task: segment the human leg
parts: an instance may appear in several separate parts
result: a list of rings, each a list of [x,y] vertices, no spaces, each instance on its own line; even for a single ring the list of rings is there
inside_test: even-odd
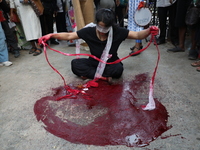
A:
[[[41,15],[39,19],[40,19],[40,21],[42,32],[42,36],[46,35],[47,34],[46,29],[47,31],[46,23],[44,22],[46,22],[44,13],[43,15]]]
[[[186,31],[187,29],[185,25],[184,27],[180,27],[179,30],[179,45],[174,48],[166,50],[169,52],[184,52],[185,50],[185,45],[184,47],[185,41],[185,37]]]
[[[33,56],[36,56],[42,53],[42,50],[37,41],[38,40],[33,40],[31,41],[30,41],[32,46],[31,51],[30,49],[29,54],[33,54]]]
[[[176,12],[177,2],[174,3],[174,4],[169,7],[169,38],[171,42],[175,47],[178,46],[179,42],[179,38],[178,27],[175,26]]]
[[[72,60],[71,65],[72,72],[79,77],[81,77],[83,79],[94,79],[97,67],[99,62],[97,61],[93,61],[89,59],[85,58],[80,58],[82,59],[76,59]],[[105,80],[112,84],[112,78],[120,78],[123,72],[124,68],[122,63],[116,63],[118,64],[106,65],[106,66],[101,78],[99,79],[104,80]]]
[[[118,64],[114,64],[106,65],[105,69],[102,76],[105,77],[120,78],[123,72],[124,68],[123,69],[123,64],[121,63],[116,63]]]
[[[175,26],[178,27],[179,37],[179,45],[178,45],[174,48],[166,50],[169,52],[184,52],[185,50],[185,45],[184,47],[185,41],[185,36],[187,29],[187,27],[185,23],[185,18],[187,10],[190,5],[190,0],[184,1],[178,0],[180,1],[177,1],[176,13]]]
[[[0,35],[0,63],[8,61],[8,51],[7,46],[5,41],[6,40],[2,38],[2,35]]]
[[[138,6],[140,2],[140,0],[136,1],[132,0],[130,0],[128,4],[128,18],[134,18],[135,11],[136,11]],[[134,20],[135,19],[128,19],[128,29],[131,31],[139,31],[143,30],[143,27],[138,26]],[[136,52],[141,49],[142,49],[142,44],[141,40],[136,40],[136,42],[134,46],[130,48],[131,52],[132,53],[128,53],[131,54],[131,56],[135,56],[139,54],[139,53],[135,55],[132,55],[135,51]]]
[[[132,48],[129,49],[132,51],[129,53],[131,56],[136,56],[139,55],[140,53],[137,54],[133,54],[134,53],[137,52],[138,50],[141,50],[144,47],[142,46],[142,40],[136,40],[136,42],[135,45]],[[133,54],[133,55],[132,54]]]
[[[13,50],[14,57],[16,58],[20,56],[20,51],[19,53],[20,48],[18,47],[18,43],[15,35],[14,34],[14,33],[10,28],[7,21],[3,21],[5,22],[1,22],[2,26],[3,29],[5,34],[7,43]]]
[[[8,66],[12,65],[12,62],[8,61],[8,51],[7,46],[5,40],[6,39],[5,36],[4,32],[2,28],[1,23],[0,24],[0,66]]]
[[[59,12],[61,13],[57,13],[56,18],[56,28],[58,33],[61,32],[67,32],[66,24],[65,13],[63,12]]]
[[[93,79],[95,75],[96,69],[98,65],[98,62],[97,61],[93,61],[89,59],[85,58],[82,58],[78,59],[73,59],[71,62],[71,69],[73,73],[79,77],[83,77]]]
[[[124,7],[119,5],[119,6],[116,7],[115,12],[115,13],[117,17],[118,22],[120,27],[124,27],[124,14],[123,10],[124,12]]]
[[[186,26],[184,27],[179,28],[179,47],[184,50],[185,48],[185,38],[186,30],[187,30]]]
[[[53,12],[51,13],[46,15],[46,22],[47,30],[47,34],[52,33],[54,33],[53,26],[54,22],[53,19],[54,21],[53,16]],[[51,45],[52,44],[58,45],[60,43],[58,42],[53,38],[51,38],[50,41]]]
[[[170,7],[158,7],[158,14],[159,22],[160,34],[158,39],[157,40],[157,44],[159,45],[165,43],[166,33],[167,26],[166,25],[167,15],[169,8]]]
[[[190,31],[191,41],[191,47],[189,51],[188,59],[193,60],[197,59],[198,57],[198,53],[196,45],[195,35],[197,30],[194,28],[196,27],[192,28]]]

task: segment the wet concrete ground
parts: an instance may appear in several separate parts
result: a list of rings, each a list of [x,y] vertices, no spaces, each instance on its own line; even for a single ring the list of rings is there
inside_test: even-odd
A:
[[[41,98],[52,94],[50,89],[63,86],[63,82],[59,75],[52,70],[47,63],[45,58],[44,53],[38,56],[33,56],[28,54],[28,50],[21,50],[21,55],[19,58],[15,58],[11,54],[10,59],[13,63],[13,65],[9,67],[0,67],[0,140],[1,150],[134,150],[140,149],[149,150],[200,150],[200,112],[199,108],[200,100],[200,87],[198,82],[200,79],[200,73],[195,70],[195,68],[190,65],[193,61],[187,59],[188,51],[179,53],[169,53],[165,50],[172,47],[171,43],[167,43],[159,46],[161,57],[155,81],[154,93],[154,97],[158,99],[166,108],[169,114],[168,125],[173,127],[171,129],[165,132],[148,146],[140,148],[121,146],[97,146],[71,143],[63,139],[51,134],[44,129],[42,123],[37,121],[33,110],[35,102]],[[125,70],[121,79],[125,81],[133,79],[137,74],[147,73],[151,76],[155,66],[157,58],[157,53],[156,48],[152,43],[149,48],[136,57],[131,57],[123,61]],[[82,82],[82,80],[78,78],[71,72],[70,63],[74,57],[70,56],[64,56],[55,52],[48,50],[48,54],[49,60],[52,64],[66,79],[67,83]],[[130,51],[129,48],[133,46],[134,41],[130,40],[126,40],[121,45],[119,51],[119,56],[122,57],[127,56]],[[61,41],[59,46],[52,45],[51,47],[67,53],[75,53],[75,47],[72,46],[68,47],[66,41]],[[81,49],[81,53],[87,53],[89,52]],[[142,45],[146,46],[147,44],[144,40]]]

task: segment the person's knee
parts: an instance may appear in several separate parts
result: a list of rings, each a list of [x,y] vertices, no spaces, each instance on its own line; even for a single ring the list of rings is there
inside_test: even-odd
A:
[[[107,71],[106,75],[114,78],[120,78],[122,76],[123,72],[124,69],[122,64],[118,63],[120,64],[115,64],[114,66],[112,65],[107,68],[106,69],[106,73]]]
[[[122,75],[124,70],[123,66],[122,66],[118,68],[115,73],[113,77],[116,78],[120,78]]]
[[[77,74],[76,70],[77,66],[78,62],[77,64],[77,59],[73,59],[71,62],[71,69],[74,74]]]
[[[76,63],[76,59],[73,59],[71,62],[71,66],[74,66]]]

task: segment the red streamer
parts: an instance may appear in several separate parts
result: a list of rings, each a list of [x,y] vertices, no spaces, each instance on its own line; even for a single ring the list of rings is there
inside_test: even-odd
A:
[[[51,50],[52,50],[58,53],[68,56],[88,56],[93,58],[98,61],[108,64],[114,64],[118,63],[131,56],[142,52],[148,48],[153,41],[154,41],[154,46],[155,44],[158,52],[158,56],[156,66],[154,70],[154,72],[151,81],[153,82],[150,85],[150,90],[153,90],[154,86],[154,82],[158,65],[160,58],[160,53],[157,45],[155,39],[155,35],[153,34],[151,34],[151,38],[149,42],[146,47],[136,52],[124,57],[113,62],[105,62],[93,55],[89,54],[82,54],[84,53],[76,54],[71,54],[62,52],[52,48],[50,46],[43,42],[42,43],[44,47],[44,53],[47,61],[50,67],[56,72],[60,75],[64,83],[64,86],[68,94],[64,96],[57,98],[57,100],[60,100],[64,98],[76,98],[76,95],[80,93],[84,95],[86,95],[87,98],[89,98],[91,97],[84,92],[86,91],[80,90],[72,89],[67,85],[65,80],[61,73],[55,68],[52,66],[48,59],[46,48],[46,46]],[[98,81],[98,79],[94,79],[90,81],[83,85],[83,88],[96,87],[98,87],[98,83],[95,81]]]
[[[145,4],[142,0],[139,4],[137,9],[139,10],[145,6]]]

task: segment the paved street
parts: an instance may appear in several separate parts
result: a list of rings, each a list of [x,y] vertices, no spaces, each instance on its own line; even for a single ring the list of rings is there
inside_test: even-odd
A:
[[[155,80],[154,95],[166,108],[169,114],[168,126],[172,126],[172,128],[165,132],[155,140],[148,146],[140,148],[128,147],[123,145],[113,146],[101,146],[78,144],[72,143],[56,136],[46,131],[43,127],[42,122],[38,122],[33,111],[34,105],[40,98],[51,95],[51,89],[56,87],[63,86],[63,82],[59,75],[50,68],[45,58],[44,53],[38,56],[33,56],[28,54],[28,50],[21,50],[21,55],[19,58],[15,58],[10,54],[10,59],[13,63],[13,65],[9,67],[0,67],[0,140],[1,150],[134,150],[138,150],[142,149],[147,150],[200,150],[200,111],[199,107],[200,103],[200,87],[198,81],[200,81],[200,72],[197,72],[195,68],[190,65],[193,61],[187,59],[188,49],[184,52],[176,53],[168,53],[167,49],[173,47],[169,42],[159,46],[160,54],[160,60]],[[148,73],[151,78],[157,59],[157,53],[156,48],[152,43],[149,48],[136,57],[130,57],[123,61],[124,67],[124,72],[122,78],[119,80],[132,80],[137,74]],[[82,80],[76,77],[71,71],[70,63],[74,56],[64,56],[48,49],[48,54],[49,60],[52,64],[64,77],[67,83],[82,82]],[[126,40],[121,45],[119,51],[119,55],[121,58],[127,56],[130,51],[129,48],[133,46],[133,40]],[[60,45],[57,46],[53,45],[50,47],[64,52],[74,54],[75,50],[75,46],[67,46],[67,41],[60,41]],[[81,53],[87,53],[89,52],[81,49]],[[148,44],[143,40],[143,45],[144,47]]]

